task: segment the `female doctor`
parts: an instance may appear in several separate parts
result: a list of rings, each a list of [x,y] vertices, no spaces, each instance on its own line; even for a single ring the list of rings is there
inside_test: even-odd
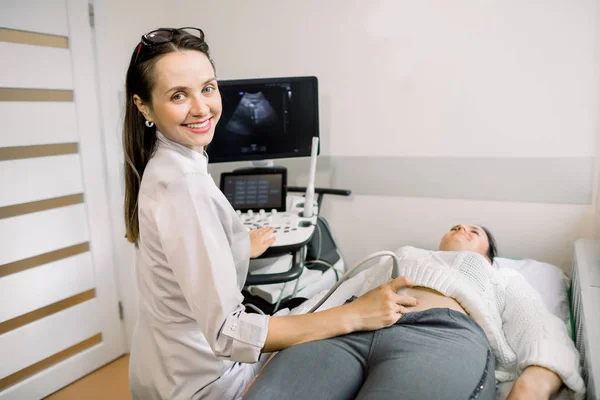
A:
[[[410,279],[400,277],[346,305],[310,315],[272,317],[245,313],[241,295],[251,257],[259,257],[273,242],[271,227],[248,232],[207,171],[207,159],[203,149],[211,142],[222,108],[214,67],[202,30],[195,28],[161,28],[143,35],[132,55],[126,78],[126,105],[123,135],[126,188],[124,210],[127,239],[136,245],[137,265],[136,269],[140,309],[133,336],[130,364],[130,382],[133,399],[237,399],[260,367],[261,354],[316,340],[329,338],[361,330],[374,330],[394,324],[408,307],[416,305],[416,298],[396,294],[401,288],[411,286]]]

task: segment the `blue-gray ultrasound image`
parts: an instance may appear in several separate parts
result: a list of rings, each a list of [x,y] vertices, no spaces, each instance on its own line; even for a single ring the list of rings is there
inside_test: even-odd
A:
[[[225,127],[226,130],[235,134],[247,136],[256,134],[258,132],[266,133],[277,129],[286,128],[282,124],[281,118],[278,116],[277,112],[262,92],[254,93],[243,93],[240,101]]]

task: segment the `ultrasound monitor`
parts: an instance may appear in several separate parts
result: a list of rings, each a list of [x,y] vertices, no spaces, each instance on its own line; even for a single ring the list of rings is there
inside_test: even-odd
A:
[[[286,78],[273,78],[218,81],[223,107],[222,115],[216,127],[214,137],[207,149],[210,163],[266,160],[296,157],[310,157],[312,138],[319,135],[318,82],[316,77],[288,77]]]

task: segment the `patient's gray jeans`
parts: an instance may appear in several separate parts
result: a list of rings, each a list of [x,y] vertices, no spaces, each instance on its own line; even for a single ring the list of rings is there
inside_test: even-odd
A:
[[[494,359],[484,332],[471,318],[459,312],[444,308],[435,308],[429,310],[405,314],[394,326],[370,332],[356,332],[330,339],[306,343],[283,350],[267,364],[244,398],[246,400],[291,399],[295,400],[346,399],[462,399],[495,399]]]

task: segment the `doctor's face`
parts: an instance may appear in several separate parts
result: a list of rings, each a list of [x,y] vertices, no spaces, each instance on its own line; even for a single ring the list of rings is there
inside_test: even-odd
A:
[[[137,99],[136,103],[144,115],[146,119],[155,123],[158,130],[170,139],[188,147],[200,150],[211,142],[214,135],[215,127],[221,115],[222,110],[221,99],[213,67],[206,55],[198,51],[187,50],[172,52],[164,55],[156,62],[153,74],[154,84],[151,95],[151,104],[141,104],[141,100]]]
[[[445,234],[442,239],[440,245],[440,250],[445,251],[472,251],[480,254],[489,259],[487,255],[489,244],[488,238],[484,230],[480,227],[476,225],[461,224],[453,227],[450,231]]]

